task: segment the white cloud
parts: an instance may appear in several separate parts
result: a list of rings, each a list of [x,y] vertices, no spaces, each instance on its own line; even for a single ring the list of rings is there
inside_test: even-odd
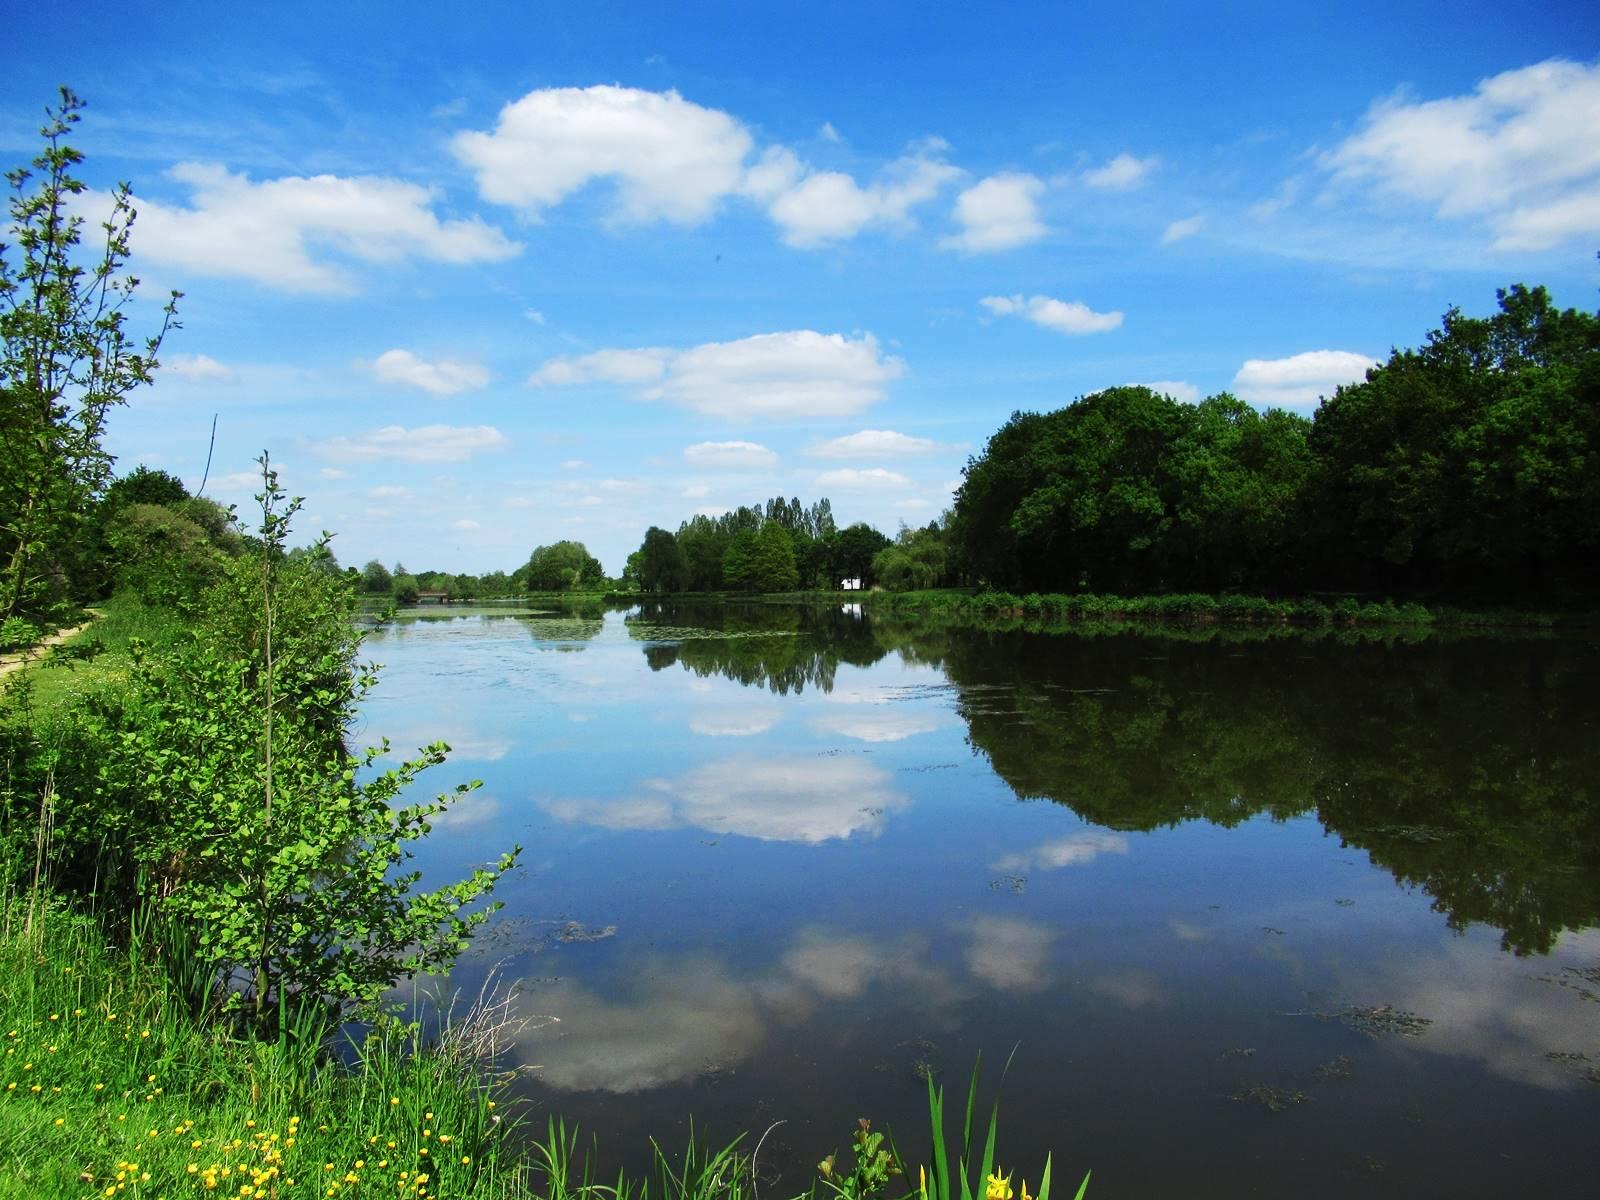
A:
[[[1083,182],[1093,188],[1112,191],[1130,190],[1143,184],[1160,163],[1156,155],[1141,160],[1125,152],[1119,154],[1100,167],[1084,172]]]
[[[829,142],[836,143],[841,142],[841,136],[838,131],[831,122],[824,122],[818,132],[820,137]]]
[[[851,705],[847,710],[828,713],[813,719],[813,727],[822,731],[871,743],[893,743],[940,729],[944,724],[935,713],[898,711],[892,706]]]
[[[696,713],[691,719],[689,725],[692,732],[703,736],[726,737],[740,737],[756,735],[770,730],[780,719],[777,709],[743,708]]]
[[[383,499],[394,498],[408,494],[409,490],[403,486],[391,485],[381,485],[369,489],[368,493],[372,498]]]
[[[531,322],[542,327],[546,322],[546,316],[539,310],[530,308],[524,311],[524,317]]]
[[[540,801],[541,806],[558,820],[618,829],[665,830],[689,826],[715,833],[815,844],[858,834],[877,836],[885,825],[885,812],[905,807],[907,798],[890,788],[887,773],[857,760],[804,758],[768,760],[742,757],[710,764],[671,780],[650,780],[636,797],[622,800],[574,799]]]
[[[1367,370],[1377,364],[1376,360],[1355,352],[1329,350],[1314,350],[1275,360],[1250,359],[1244,363],[1234,377],[1233,389],[1240,399],[1255,405],[1288,408],[1314,406],[1321,397],[1332,395],[1338,386],[1362,380]]]
[[[234,378],[233,370],[212,357],[202,354],[177,354],[161,363],[160,371],[164,375],[169,374],[188,381],[205,382],[225,381]]]
[[[484,387],[489,381],[489,372],[480,365],[447,360],[428,362],[403,349],[393,349],[382,354],[371,364],[375,375],[382,381],[415,387],[437,395],[447,395]]]
[[[1320,165],[1342,184],[1370,185],[1381,192],[1432,206],[1440,217],[1486,220],[1497,250],[1538,250],[1600,233],[1600,137],[1600,66],[1553,59],[1484,79],[1471,94],[1426,101],[1395,97],[1372,106],[1359,130],[1320,158]]]
[[[849,490],[881,490],[902,488],[910,485],[910,481],[905,475],[882,468],[861,469],[847,468],[823,472],[816,477],[815,484],[818,488]]]
[[[892,431],[868,429],[811,446],[805,452],[808,456],[824,458],[872,458],[896,455],[911,455],[929,452],[937,448],[937,444],[929,439],[913,437]]]
[[[1202,214],[1173,221],[1165,229],[1160,240],[1162,245],[1169,245],[1186,239],[1198,233],[1205,223],[1205,218]]]
[[[481,452],[506,448],[511,442],[494,426],[465,426],[431,425],[410,429],[393,424],[359,436],[327,439],[315,448],[319,455],[329,458],[362,461],[389,459],[411,462],[453,462],[464,461]]]
[[[1200,389],[1190,382],[1178,380],[1157,380],[1147,382],[1130,384],[1130,386],[1143,386],[1159,394],[1168,396],[1181,403],[1196,404],[1200,399]]]
[[[1033,242],[1044,236],[1048,229],[1039,218],[1037,200],[1044,190],[1044,183],[1034,176],[1021,173],[1001,173],[987,178],[962,192],[957,199],[954,215],[963,232],[941,240],[941,245],[947,248],[978,252],[1005,250]]]
[[[1003,857],[992,864],[993,870],[1019,873],[1031,870],[1054,870],[1069,866],[1086,865],[1104,854],[1126,854],[1130,846],[1124,835],[1092,832],[1074,835],[1042,844],[1028,851]]]
[[[970,938],[965,953],[966,964],[974,976],[996,988],[1007,991],[1025,992],[1041,990],[1049,981],[1046,970],[1049,951],[1056,933],[1039,923],[1014,918],[987,916],[972,919],[965,928]]]
[[[326,467],[318,470],[318,477],[323,479],[332,480],[344,479],[349,477],[349,473],[338,468]]]
[[[699,516],[703,516],[715,519],[727,514],[731,509],[725,506],[714,506],[703,506],[695,509],[693,515]]]
[[[1078,301],[1064,301],[1041,295],[1025,298],[1019,294],[1010,297],[990,296],[980,300],[981,305],[995,315],[1019,315],[1045,328],[1069,335],[1078,335],[1109,331],[1118,328],[1123,322],[1123,312],[1098,313]]]
[[[653,382],[661,378],[671,351],[660,349],[642,348],[623,350],[603,350],[575,358],[555,358],[547,361],[530,377],[529,383],[534,386],[555,386],[593,382],[633,385]]]
[[[732,342],[709,343],[681,351],[657,349],[605,350],[579,358],[549,359],[529,380],[540,386],[600,381],[635,386],[642,399],[663,399],[704,414],[732,420],[783,419],[850,416],[884,397],[885,384],[905,371],[902,360],[885,355],[870,333],[854,337],[801,330],[757,335]]]
[[[581,470],[591,465],[584,460],[578,459],[570,459],[565,461],[561,464],[564,470]]]
[[[442,221],[432,209],[433,194],[419,185],[382,177],[290,176],[256,183],[217,164],[182,163],[168,174],[194,191],[189,208],[140,197],[132,244],[139,257],[201,275],[241,278],[286,291],[331,293],[354,290],[351,275],[327,253],[372,263],[390,263],[413,257],[453,264],[505,260],[523,248],[477,217]],[[84,197],[85,211],[100,212],[109,208],[109,198],[91,193]]]
[[[741,468],[764,468],[776,466],[779,460],[778,455],[766,447],[756,443],[745,441],[728,441],[724,442],[704,442],[691,445],[684,450],[684,458],[693,465],[701,467],[736,469]]]
[[[461,519],[454,522],[452,527],[458,530],[467,531],[476,530],[482,527],[478,521],[471,519]]]
[[[852,176],[836,171],[813,171],[782,147],[770,149],[746,177],[745,191],[767,203],[769,215],[781,230],[785,243],[806,249],[853,237],[867,227],[901,227],[909,222],[911,209],[934,198],[945,185],[962,173],[938,156],[944,144],[935,142],[920,146],[883,168],[875,180],[863,188]]]
[[[532,219],[597,178],[611,178],[617,183],[616,218],[634,222],[666,221],[694,225],[710,217],[721,199],[738,189],[753,141],[744,126],[728,114],[686,101],[676,91],[658,92],[606,85],[584,88],[538,89],[503,107],[493,132],[464,131],[451,142],[455,155],[475,173],[480,194],[488,201],[514,207]]]
[[[693,484],[684,487],[681,493],[682,497],[691,499],[702,498],[708,495],[711,490],[709,486],[702,484]]]

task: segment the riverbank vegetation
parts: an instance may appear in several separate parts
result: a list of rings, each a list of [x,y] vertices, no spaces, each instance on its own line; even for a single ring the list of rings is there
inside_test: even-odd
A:
[[[357,618],[362,592],[396,595],[440,581],[396,569],[340,570],[324,537],[289,548],[299,501],[285,495],[265,453],[254,528],[165,473],[142,467],[115,479],[101,440],[109,413],[158,370],[157,351],[176,324],[175,292],[141,344],[125,330],[138,281],[124,272],[134,214],[126,185],[116,189],[100,252],[84,256],[70,133],[83,105],[65,89],[31,169],[13,173],[10,241],[0,251],[0,648],[33,645],[98,602],[94,628],[0,683],[0,1195],[40,1197],[319,1196],[510,1197],[705,1200],[754,1194],[754,1151],[656,1150],[651,1177],[598,1183],[564,1127],[552,1120],[545,1140],[518,1135],[514,1105],[497,1112],[503,1040],[517,1021],[508,997],[488,991],[474,1004],[423,1016],[400,997],[403,985],[445,974],[495,907],[490,895],[519,852],[511,846],[453,882],[424,881],[412,861],[416,842],[476,783],[464,780],[426,799],[418,776],[446,760],[443,742],[393,756],[387,743],[361,752],[352,744],[359,703],[376,678]],[[519,584],[568,592],[601,583],[599,564],[576,542],[536,551]],[[856,1200],[909,1191],[909,1173],[895,1149],[891,1173],[873,1145],[870,1174],[824,1171],[827,1186]],[[1010,1190],[992,1161],[994,1125],[980,1163],[965,1137],[957,1164],[960,1197]],[[953,1193],[941,1133],[932,1178],[939,1200]]]

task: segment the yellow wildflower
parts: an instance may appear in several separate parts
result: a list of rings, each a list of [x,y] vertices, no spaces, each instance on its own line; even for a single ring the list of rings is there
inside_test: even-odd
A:
[[[1012,1200],[1013,1190],[1010,1184],[1009,1176],[1003,1176],[997,1171],[988,1177],[986,1192],[986,1200]]]

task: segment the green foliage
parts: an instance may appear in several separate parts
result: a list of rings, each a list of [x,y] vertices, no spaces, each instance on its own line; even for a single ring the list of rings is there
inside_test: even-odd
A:
[[[192,606],[202,591],[220,577],[225,559],[202,526],[171,508],[136,502],[117,510],[105,532],[118,586],[132,590],[150,604],[182,608]]]
[[[929,1115],[932,1137],[932,1163],[919,1180],[918,1200],[1013,1200],[1012,1175],[1001,1173],[995,1164],[999,1111],[998,1099],[992,1107],[980,1158],[974,1159],[974,1119],[981,1064],[981,1057],[971,1074],[962,1122],[959,1147],[953,1163],[946,1143],[944,1115],[944,1088],[936,1085],[931,1075],[927,1080]],[[1020,1185],[1023,1200],[1049,1200],[1051,1184],[1051,1156],[1047,1155],[1040,1177],[1037,1195],[1030,1198],[1025,1181]],[[1087,1192],[1090,1175],[1087,1171],[1074,1197],[1081,1200]]]
[[[190,494],[178,478],[162,470],[149,468],[141,464],[128,474],[114,479],[106,489],[100,503],[102,519],[130,505],[156,505],[174,507],[191,498]]]
[[[221,581],[207,593],[197,637],[169,654],[136,654],[124,706],[111,723],[111,753],[100,775],[104,789],[122,803],[83,814],[131,859],[145,889],[161,898],[162,911],[194,929],[195,953],[222,986],[225,1005],[250,1004],[255,1022],[265,1026],[281,1003],[290,999],[370,1007],[403,975],[446,968],[491,909],[474,907],[516,855],[459,882],[421,894],[408,845],[428,832],[430,821],[476,785],[463,785],[429,802],[398,803],[423,769],[443,761],[446,747],[436,743],[396,769],[370,774],[381,748],[356,757],[343,744],[358,702],[375,677],[355,663],[360,639],[351,620],[354,599],[341,576],[284,556],[282,547],[298,502],[287,502],[263,458],[261,552],[227,564]]]
[[[860,1118],[852,1138],[854,1165],[848,1172],[839,1170],[836,1152],[829,1155],[817,1165],[823,1186],[840,1200],[873,1200],[886,1194],[890,1178],[905,1175],[904,1166],[892,1147],[884,1148],[885,1134],[872,1132],[870,1119]]]
[[[574,541],[560,541],[553,544],[539,547],[534,550],[526,566],[525,575],[526,586],[530,591],[549,592],[590,589],[602,584],[605,578],[603,565],[588,552],[583,543]]]
[[[388,569],[377,559],[369,561],[361,571],[361,590],[367,594],[389,594],[394,589],[394,578]]]
[[[1410,595],[1593,597],[1600,584],[1600,316],[1556,308],[1544,289],[1515,286],[1498,294],[1499,313],[1477,320],[1452,309],[1419,350],[1398,350],[1362,382],[1338,389],[1310,420],[1280,410],[1259,413],[1226,393],[1188,406],[1141,387],[1110,388],[1047,414],[1016,413],[968,464],[949,525],[955,558],[967,577],[1011,589],[1137,593],[1334,587]],[[918,587],[923,574],[892,554],[881,564],[902,587]]]
[[[138,349],[125,328],[126,310],[138,280],[124,273],[134,213],[127,184],[116,187],[96,252],[80,262],[83,219],[71,214],[72,199],[85,189],[74,173],[83,156],[64,142],[80,115],[82,101],[63,87],[59,106],[47,110],[43,147],[30,166],[10,172],[10,244],[0,244],[0,619],[42,612],[66,598],[83,549],[94,541],[84,536],[93,501],[109,480],[111,459],[101,444],[107,415],[139,385],[150,381],[162,337],[173,327],[177,292],[169,299],[159,331]]]
[[[43,635],[42,630],[36,625],[20,617],[9,617],[0,623],[0,650],[8,650],[29,647],[38,642]]]
[[[682,590],[687,578],[687,566],[683,551],[669,531],[652,526],[646,533],[635,569],[640,589],[649,592],[672,592]]]

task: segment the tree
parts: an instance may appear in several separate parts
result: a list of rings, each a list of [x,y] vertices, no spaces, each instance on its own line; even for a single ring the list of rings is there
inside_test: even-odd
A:
[[[669,531],[653,526],[648,529],[639,551],[636,567],[637,580],[641,590],[649,592],[675,592],[683,589],[687,573],[687,566],[682,549]]]
[[[858,522],[837,533],[832,544],[832,586],[836,586],[844,579],[855,578],[861,580],[862,587],[870,587],[875,579],[872,566],[874,555],[891,544],[888,538],[866,523]]]
[[[1320,557],[1323,573],[1332,578],[1408,591],[1447,588],[1511,594],[1563,586],[1591,593],[1600,579],[1595,563],[1600,544],[1600,316],[1554,306],[1545,288],[1516,285],[1497,294],[1499,312],[1487,318],[1469,318],[1452,308],[1419,350],[1396,350],[1361,383],[1341,388],[1319,408],[1309,437],[1317,474],[1308,509],[1328,550]]]
[[[527,587],[533,591],[564,591],[596,586],[604,582],[605,577],[603,565],[588,552],[583,543],[574,541],[562,541],[534,549],[527,565]]]
[[[429,821],[477,785],[467,783],[432,801],[399,803],[402,792],[425,767],[442,761],[447,747],[437,742],[397,769],[372,776],[370,769],[386,746],[358,756],[344,748],[361,699],[376,677],[355,663],[361,637],[352,620],[354,598],[339,574],[317,569],[325,539],[300,558],[283,553],[297,501],[287,502],[264,458],[260,553],[234,561],[210,594],[195,638],[167,657],[139,656],[131,682],[132,698],[105,774],[114,791],[135,798],[118,830],[162,908],[193,930],[197,958],[223,986],[243,975],[249,990],[224,993],[229,1006],[247,1006],[258,1028],[269,1030],[279,1003],[303,999],[335,1007],[371,1007],[404,975],[447,968],[492,908],[471,908],[513,863],[516,850],[457,883],[420,893],[408,845],[428,832]]]
[[[178,478],[162,470],[149,468],[141,464],[127,475],[114,479],[106,489],[101,501],[101,513],[111,513],[131,504],[175,506],[190,498],[190,493]]]
[[[377,559],[369,561],[362,570],[361,590],[368,594],[390,594],[394,587],[394,577],[386,567]]]
[[[71,199],[86,189],[74,173],[83,156],[64,141],[79,118],[83,101],[63,87],[58,107],[47,109],[43,149],[30,166],[7,173],[13,192],[9,207],[11,244],[0,244],[0,622],[14,614],[39,612],[64,598],[66,571],[94,499],[109,481],[111,458],[101,443],[107,415],[139,385],[150,382],[164,335],[175,326],[177,292],[168,299],[158,331],[138,348],[125,328],[126,307],[137,289],[137,278],[124,274],[134,216],[128,184],[115,187],[96,253],[80,262],[83,220],[70,212]]]

